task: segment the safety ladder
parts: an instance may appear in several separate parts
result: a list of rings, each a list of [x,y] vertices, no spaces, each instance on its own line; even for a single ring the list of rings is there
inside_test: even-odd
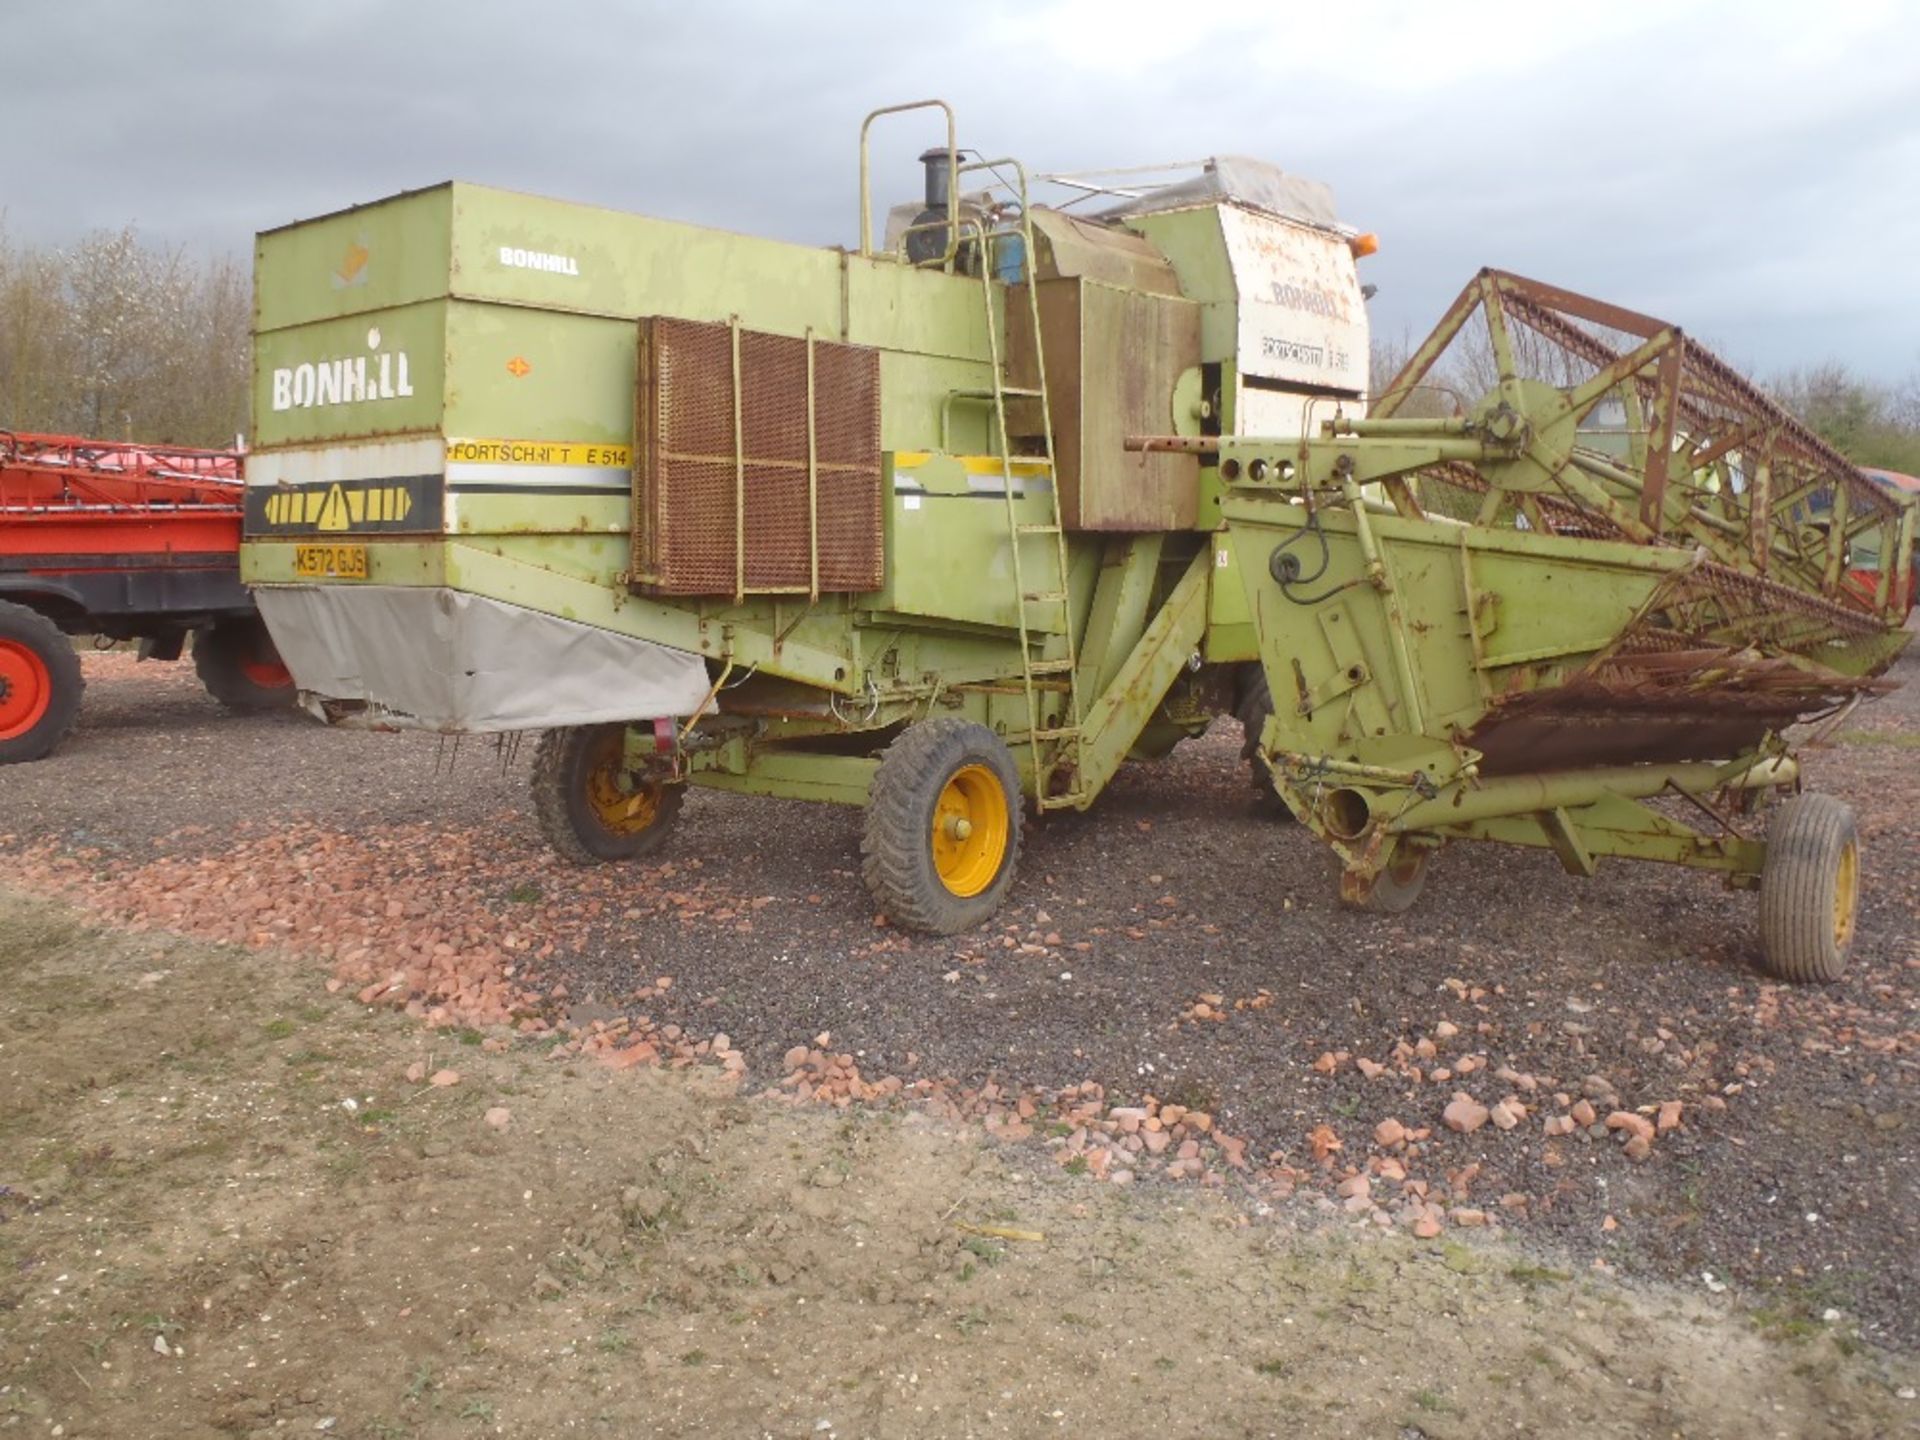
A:
[[[1009,386],[1004,373],[1005,359],[994,323],[994,290],[991,236],[975,222],[980,248],[979,265],[986,315],[992,390],[962,393],[966,399],[991,400],[997,457],[1000,461],[1016,601],[1015,610],[1023,688],[1027,704],[1035,802],[1041,811],[1082,807],[1086,801],[1080,767],[1084,712],[1081,701],[1069,579],[1069,560],[1059,489],[1042,338],[1038,288],[1033,279],[1034,235],[1029,219],[1026,173],[1016,160],[971,161],[960,170],[1014,171],[1019,181],[1019,233],[1026,273],[1025,289],[1037,382],[1035,387]],[[1010,398],[1039,401],[1049,502],[1046,521],[1021,521],[1016,500],[1014,466],[1006,419],[1006,401]],[[1033,617],[1051,607],[1060,611],[1065,654],[1038,658]],[[1051,537],[1049,574],[1028,580],[1021,541],[1030,535]],[[1065,710],[1049,718],[1042,710],[1041,694],[1064,693]],[[1071,778],[1056,792],[1052,777],[1063,772]],[[1003,317],[1010,328],[1010,310]]]

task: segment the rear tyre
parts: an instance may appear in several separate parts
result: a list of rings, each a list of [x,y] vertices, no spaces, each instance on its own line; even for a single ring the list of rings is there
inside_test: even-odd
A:
[[[982,923],[998,909],[1011,885],[1023,836],[1019,774],[1006,744],[988,727],[952,716],[912,724],[887,747],[872,784],[862,844],[863,877],[876,902],[891,920],[903,928],[938,935],[958,933]]]
[[[0,602],[0,764],[26,762],[44,758],[59,744],[76,721],[84,685],[80,661],[69,640],[50,619],[17,603]]]
[[[283,708],[295,704],[297,693],[293,677],[281,659],[264,624],[257,616],[220,621],[196,634],[193,649],[195,670],[208,693],[228,708],[245,711]]]
[[[1830,982],[1839,979],[1846,970],[1855,934],[1859,894],[1860,861],[1858,835],[1851,807],[1830,796],[1807,793],[1781,802],[1770,824],[1759,898],[1759,923],[1764,967],[1770,974],[1793,983]]]
[[[657,853],[669,838],[684,799],[684,784],[671,782],[659,771],[632,772],[625,764],[625,724],[615,723],[546,730],[537,745],[530,779],[537,822],[547,843],[567,862],[584,865],[631,860]]]
[[[1291,820],[1295,817],[1275,789],[1271,767],[1261,752],[1260,745],[1265,723],[1274,710],[1269,684],[1263,666],[1253,663],[1242,685],[1235,715],[1243,730],[1242,758],[1248,765],[1252,784],[1257,796],[1256,807],[1259,813],[1276,820]]]

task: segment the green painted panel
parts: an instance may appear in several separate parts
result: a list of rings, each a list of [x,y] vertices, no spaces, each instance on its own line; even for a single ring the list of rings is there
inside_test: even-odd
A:
[[[255,242],[255,331],[267,331],[350,315],[390,309],[447,295],[452,188],[443,184],[264,233]]]
[[[1320,513],[1329,548],[1325,570],[1319,569],[1318,541],[1303,537],[1292,546],[1312,580],[1283,591],[1267,570],[1273,548],[1303,531],[1304,511],[1279,497],[1252,499],[1237,495],[1228,500],[1230,569],[1237,572],[1258,631],[1261,655],[1276,696],[1313,696],[1309,715],[1286,703],[1278,710],[1286,747],[1389,764],[1397,735],[1444,739],[1453,727],[1468,728],[1486,711],[1486,694],[1554,685],[1613,641],[1668,570],[1686,563],[1686,552],[1563,538],[1491,532],[1376,516],[1371,518],[1391,596],[1371,585],[1350,512],[1329,508]],[[1469,570],[1487,688],[1482,692],[1466,618]]]
[[[439,430],[445,373],[446,302],[437,300],[280,329],[257,335],[253,344],[253,447],[264,448],[322,440],[377,437]]]
[[[1238,293],[1216,206],[1131,216],[1125,223],[1151,240],[1174,265],[1184,296],[1201,303],[1201,358],[1207,361],[1233,361],[1238,351]]]
[[[1234,568],[1237,563],[1234,546],[1229,535],[1223,531],[1207,538],[1213,557],[1208,599],[1208,623],[1203,646],[1204,658],[1215,663],[1246,661],[1258,658],[1259,649],[1245,588]]]
[[[987,353],[987,300],[979,280],[914,269],[895,262],[465,184],[453,186],[451,289],[459,297],[632,319],[654,314],[721,322],[736,314],[751,328],[798,337],[810,329],[823,338],[959,359],[984,360]]]
[[[453,188],[452,290],[458,296],[554,310],[588,312],[630,319],[659,314],[719,322],[736,313],[752,327],[796,336],[811,327],[824,336],[837,336],[840,328],[840,262],[835,252],[648,217],[457,182]]]
[[[887,585],[869,602],[875,610],[1009,628],[1018,624],[1009,524],[1004,494],[984,487],[1000,485],[998,474],[976,473],[986,468],[977,459],[971,476],[960,458],[937,456],[896,472],[890,465],[887,481],[892,496],[886,513]],[[1021,567],[1028,590],[1051,588],[1055,571],[1052,536],[1021,536]],[[1036,485],[1015,501],[1019,523],[1046,523],[1052,518],[1045,491]],[[1065,624],[1061,606],[1030,606],[1030,629],[1057,634]],[[896,489],[899,478],[907,478],[920,489]]]
[[[620,536],[621,563],[608,577],[609,584],[627,559],[627,535],[632,521],[630,492],[588,495],[560,494],[547,491],[524,493],[478,493],[457,490],[449,496],[447,530],[449,534],[502,536],[598,533]]]
[[[449,306],[447,325],[448,359],[444,433],[451,439],[530,439],[628,445],[632,431],[637,330],[630,321],[544,310],[456,301]]]
[[[948,395],[955,390],[977,390],[991,386],[991,370],[984,364],[881,351],[881,384],[882,394],[881,441],[883,449],[895,451],[946,450],[956,454],[985,454],[995,449],[989,405],[963,402],[952,405],[949,436],[943,445],[940,413]]]
[[[988,304],[998,316],[1006,291],[997,282],[988,291],[979,279],[921,270],[889,261],[848,256],[848,338],[852,343],[985,363],[989,353]]]

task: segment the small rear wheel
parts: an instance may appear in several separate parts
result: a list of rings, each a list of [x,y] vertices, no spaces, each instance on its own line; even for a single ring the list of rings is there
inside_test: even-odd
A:
[[[546,730],[536,746],[530,785],[537,819],[547,843],[564,859],[582,865],[642,858],[659,851],[668,839],[684,799],[684,785],[671,781],[659,770],[632,771],[626,764],[625,724],[613,723]]]
[[[1340,884],[1342,902],[1352,908],[1372,913],[1399,914],[1408,911],[1423,893],[1432,849],[1403,843],[1398,845],[1386,867],[1369,883],[1349,873],[1342,873]]]
[[[0,601],[0,764],[38,760],[49,754],[70,731],[77,717],[84,681],[79,659],[69,640],[49,618],[23,606]]]
[[[283,708],[292,705],[298,696],[294,680],[281,658],[263,621],[254,616],[219,621],[196,635],[193,650],[195,670],[209,694],[228,708],[242,711]]]
[[[1859,842],[1852,807],[1828,795],[1804,794],[1785,800],[1776,810],[1768,831],[1767,853],[1761,877],[1759,919],[1764,968],[1775,977],[1796,983],[1837,981],[1846,971],[1855,934],[1860,886]]]
[[[1017,768],[1005,743],[988,727],[953,716],[911,724],[886,750],[871,786],[862,845],[864,879],[880,908],[901,927],[931,934],[954,934],[980,924],[997,910],[1011,885],[1022,837],[1021,793]]]

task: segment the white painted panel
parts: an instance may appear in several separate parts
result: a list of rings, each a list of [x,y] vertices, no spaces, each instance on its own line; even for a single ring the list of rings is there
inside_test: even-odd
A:
[[[444,473],[446,463],[445,442],[440,436],[405,440],[295,448],[251,453],[244,458],[245,477],[249,485],[293,485],[381,479]]]
[[[1229,204],[1219,209],[1224,237],[1239,296],[1237,362],[1241,373],[1294,384],[1362,392],[1368,387],[1368,318],[1352,253],[1343,235],[1297,224]]]

